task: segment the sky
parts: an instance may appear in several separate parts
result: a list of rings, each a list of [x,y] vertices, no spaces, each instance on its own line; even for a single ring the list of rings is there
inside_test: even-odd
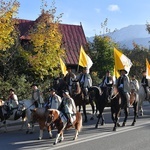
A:
[[[117,29],[120,29],[127,26],[132,25],[138,25],[145,24],[150,21],[150,0],[55,0],[56,12],[56,16],[59,16],[59,14],[63,13],[63,15],[61,19],[63,21],[60,23],[69,24],[80,25],[80,23],[82,24],[86,37],[90,37],[95,35],[95,34],[99,35],[104,30],[101,28],[101,24],[105,22],[106,17],[108,19],[107,24],[107,28],[112,32]],[[20,19],[24,19],[35,20],[40,15],[41,11],[40,7],[42,6],[41,0],[17,0],[20,2],[20,6],[18,12],[18,16]],[[53,0],[47,0],[49,6],[45,9],[49,9],[52,5]]]

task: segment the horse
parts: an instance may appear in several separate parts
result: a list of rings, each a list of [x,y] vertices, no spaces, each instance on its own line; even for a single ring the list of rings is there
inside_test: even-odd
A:
[[[31,119],[33,123],[38,122],[40,130],[40,131],[39,135],[38,140],[41,140],[43,138],[43,134],[44,128],[46,128],[49,134],[49,137],[52,138],[52,135],[51,128],[52,130],[51,126],[48,126],[45,124],[46,120],[46,115],[45,111],[46,113],[46,108],[36,108],[34,109],[30,109],[31,113]]]
[[[9,106],[7,105],[6,104],[3,100],[0,100],[0,118],[2,123],[3,123],[5,130],[6,133],[7,129],[7,120],[9,120],[14,121],[19,119],[22,118],[22,122],[21,129],[23,129],[23,127],[25,124],[25,113],[22,113],[18,108],[18,107],[17,105],[14,109],[13,107],[12,110],[9,110]]]
[[[66,82],[61,78],[55,78],[53,81],[52,86],[56,91],[57,94],[61,97],[63,97],[63,92],[64,90],[68,90],[68,86]]]
[[[139,102],[138,109],[141,116],[143,116],[143,109],[142,104],[143,106],[143,101],[147,101],[145,100],[146,94],[144,88],[141,84],[139,90]],[[148,90],[149,98],[150,96],[150,91]],[[150,102],[150,98],[149,100],[146,100]]]
[[[83,113],[85,117],[84,123],[85,122],[86,124],[87,120],[86,105],[89,104],[91,105],[92,109],[92,115],[91,120],[95,119],[94,118],[95,108],[93,100],[89,98],[89,101],[87,101],[85,96],[84,93],[83,89],[82,89],[78,80],[72,80],[72,85],[71,94],[72,92],[71,97],[74,99],[76,106],[79,106],[79,113],[80,111],[81,105],[83,109]]]
[[[120,126],[119,121],[119,117],[122,109],[124,110],[125,116],[123,121],[122,126],[125,126],[126,124],[126,123],[128,116],[128,107],[127,102],[123,102],[125,101],[122,97],[117,87],[118,86],[114,86],[112,91],[110,99],[111,101],[111,117],[114,124],[113,131],[116,131],[117,127]],[[138,109],[138,99],[134,90],[131,90],[129,100],[130,105],[132,105],[134,110],[134,116],[133,121],[131,125],[134,126],[136,121]]]
[[[94,99],[96,106],[97,109],[99,113],[97,117],[98,119],[96,123],[95,128],[98,128],[98,125],[101,118],[101,125],[104,125],[105,120],[103,114],[104,109],[105,107],[109,107],[110,103],[109,105],[108,96],[108,88],[105,88],[105,90],[101,90],[103,89],[97,86],[93,86],[88,89],[89,97],[92,99]]]
[[[81,113],[77,111],[76,115],[74,117],[73,125],[71,126],[67,123],[67,119],[63,114],[63,113],[56,109],[48,109],[46,113],[46,125],[49,126],[52,124],[55,124],[57,131],[58,134],[57,135],[54,143],[52,144],[56,145],[59,142],[60,142],[64,140],[64,136],[63,135],[65,128],[66,130],[72,127],[74,127],[76,131],[73,140],[76,140],[78,137],[78,135],[82,128],[82,117]],[[61,137],[60,141],[59,140],[60,136]]]
[[[34,102],[31,100],[23,99],[25,100],[21,100],[19,101],[18,110],[25,113],[25,120],[26,130],[26,134],[31,133],[35,132],[34,131],[34,123],[32,122],[31,113],[30,109],[34,109],[35,107]]]

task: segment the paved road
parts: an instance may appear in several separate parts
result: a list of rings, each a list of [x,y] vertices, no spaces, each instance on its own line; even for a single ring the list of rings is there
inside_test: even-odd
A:
[[[139,117],[135,126],[130,126],[132,121],[132,113],[133,115],[132,109],[126,126],[124,127],[119,127],[117,131],[115,132],[112,131],[113,125],[110,117],[110,113],[109,109],[106,109],[104,114],[106,122],[107,123],[103,126],[99,126],[98,130],[94,128],[95,126],[96,118],[93,122],[89,120],[87,124],[83,124],[83,128],[79,136],[78,140],[74,141],[72,141],[73,136],[75,131],[71,129],[65,132],[65,140],[61,143],[56,144],[58,145],[53,145],[55,138],[51,139],[48,138],[48,135],[46,131],[44,132],[44,136],[43,140],[37,140],[39,134],[39,130],[37,125],[34,134],[25,134],[25,131],[19,131],[20,125],[13,126],[9,126],[8,128],[8,132],[4,134],[2,128],[0,128],[0,144],[1,148],[0,149],[5,150],[11,149],[12,150],[71,150],[69,149],[76,150],[99,150],[97,149],[104,150],[141,150],[141,149],[145,150],[149,150],[150,148],[150,105],[146,105],[145,107],[144,105],[144,114],[146,114],[142,117]],[[123,112],[120,120],[121,122],[123,119]],[[56,131],[54,129],[54,135],[56,135]],[[90,118],[90,114],[89,113],[88,118]]]

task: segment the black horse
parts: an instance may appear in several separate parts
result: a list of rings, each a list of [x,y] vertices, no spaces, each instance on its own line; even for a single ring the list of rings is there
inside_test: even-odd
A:
[[[87,104],[90,104],[92,108],[92,114],[93,114],[91,118],[89,119],[91,120],[95,119],[94,118],[95,109],[94,102],[91,98],[89,98],[87,94],[85,97],[85,93],[84,89],[82,89],[78,80],[73,80],[72,83],[71,97],[74,99],[76,106],[79,106],[79,112],[82,106],[83,110],[83,113],[85,117],[84,123],[85,122],[89,121],[88,120],[87,118],[86,107]]]
[[[120,92],[116,86],[114,86],[112,91],[112,95],[110,99],[111,99],[111,113],[112,119],[114,123],[113,131],[116,131],[116,128],[121,125],[119,123],[119,118],[121,110],[123,109],[124,111],[125,116],[123,121],[122,126],[125,126],[126,125],[127,117],[128,119],[129,109],[127,99],[124,99],[122,95],[121,96],[122,92],[121,90]],[[133,121],[131,125],[134,126],[136,121],[138,110],[138,100],[136,95],[135,92],[131,91],[130,96],[130,105],[132,105],[134,110],[134,117]]]
[[[88,89],[89,97],[94,100],[96,105],[96,109],[100,112],[99,113],[97,117],[98,117],[97,124],[96,122],[95,128],[98,128],[98,125],[101,118],[101,125],[104,125],[105,120],[103,114],[104,108],[106,107],[110,107],[110,104],[108,100],[108,93],[109,89],[107,88],[103,89],[97,86],[93,86]]]

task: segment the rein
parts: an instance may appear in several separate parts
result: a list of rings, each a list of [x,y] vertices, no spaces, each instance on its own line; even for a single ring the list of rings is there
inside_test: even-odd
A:
[[[30,108],[30,107],[34,105],[34,101],[31,105],[24,110],[22,111],[25,111]],[[23,104],[22,103],[22,105],[23,105]]]
[[[114,96],[109,99],[111,100],[113,99],[116,98],[119,93],[118,91]]]

